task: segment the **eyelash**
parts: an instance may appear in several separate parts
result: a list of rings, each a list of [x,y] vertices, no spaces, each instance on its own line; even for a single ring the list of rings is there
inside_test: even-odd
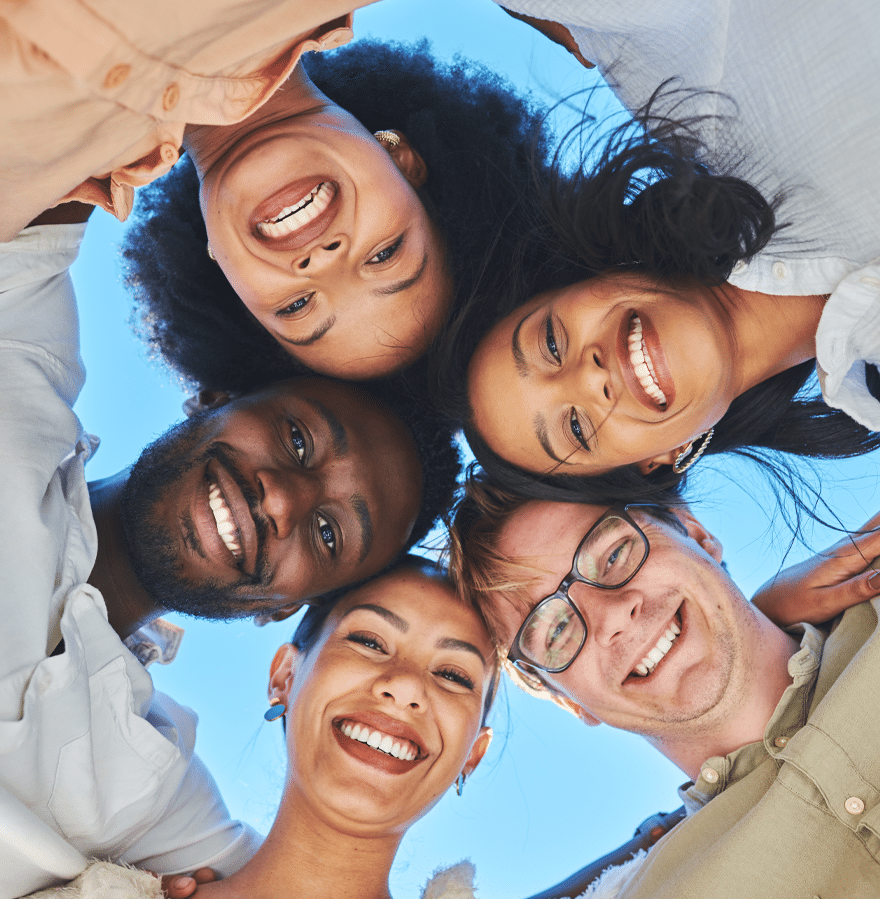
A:
[[[294,454],[301,465],[305,464],[308,453],[308,442],[302,431],[297,425],[290,423],[289,427],[291,434],[291,444]]]
[[[338,542],[335,529],[328,519],[318,513],[317,517],[318,531],[319,538],[334,558],[337,552]],[[325,539],[325,530],[329,533]]]
[[[314,297],[314,291],[302,297],[298,298],[290,303],[287,307],[276,311],[275,315],[280,318],[292,317],[303,310]]]
[[[372,634],[361,632],[352,632],[347,635],[345,639],[387,655],[387,649],[380,639]],[[435,674],[470,690],[474,689],[475,685],[471,678],[454,668],[445,667],[434,671]]]
[[[339,543],[336,529],[329,519],[319,514],[316,517],[316,532],[317,538],[329,551],[332,556],[336,556]],[[291,422],[289,426],[291,437],[291,445],[295,456],[300,465],[305,465],[308,460],[309,443],[302,431],[297,425]]]
[[[403,244],[405,235],[401,235],[395,242],[379,251],[369,260],[367,264],[372,265],[378,265],[389,262],[398,252]]]
[[[545,344],[552,357],[558,365],[561,365],[561,357],[559,353],[552,322],[552,316],[548,314],[545,324]]]
[[[586,439],[583,434],[583,429],[577,416],[576,409],[571,408],[569,418],[569,429],[576,442],[584,449],[589,452],[590,448]]]

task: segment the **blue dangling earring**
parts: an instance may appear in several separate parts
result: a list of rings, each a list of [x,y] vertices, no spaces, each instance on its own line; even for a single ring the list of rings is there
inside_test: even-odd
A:
[[[264,719],[267,721],[274,721],[284,716],[287,710],[285,704],[275,697],[270,702],[270,707],[264,714]]]
[[[457,796],[461,797],[466,779],[466,775],[462,772],[458,777],[455,782],[455,788]]]

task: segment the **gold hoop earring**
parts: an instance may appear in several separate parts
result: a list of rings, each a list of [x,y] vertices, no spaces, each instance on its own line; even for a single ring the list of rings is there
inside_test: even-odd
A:
[[[389,130],[380,130],[375,132],[374,133],[374,137],[381,143],[386,143],[392,148],[397,147],[401,141],[400,136],[394,132]]]
[[[217,262],[216,258],[209,242],[206,245],[207,254],[212,261]]]
[[[698,461],[705,451],[714,433],[714,428],[711,428],[702,435],[702,442],[698,449],[688,458],[689,455],[693,449],[696,439],[690,442],[677,457],[672,466],[673,471],[677,474],[681,474],[694,465]]]

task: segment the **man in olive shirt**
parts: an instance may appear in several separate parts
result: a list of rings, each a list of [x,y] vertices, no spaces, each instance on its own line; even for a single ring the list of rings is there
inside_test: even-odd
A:
[[[650,854],[620,896],[731,899],[756,896],[855,899],[880,896],[880,647],[877,600],[858,603],[821,630],[806,623],[783,632],[742,595],[721,565],[721,545],[686,511],[647,507],[604,507],[531,501],[511,504],[473,522],[456,521],[462,537],[463,579],[476,593],[522,679],[589,724],[605,723],[642,735],[693,779],[680,791],[689,815]],[[526,582],[518,591],[494,592],[487,585]],[[871,595],[870,573],[857,578],[863,596]],[[470,552],[482,542],[492,553]]]

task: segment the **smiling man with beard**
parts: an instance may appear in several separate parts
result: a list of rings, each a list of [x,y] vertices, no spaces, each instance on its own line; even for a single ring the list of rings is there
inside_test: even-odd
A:
[[[250,828],[230,819],[208,772],[194,754],[195,716],[156,691],[140,658],[174,656],[161,639],[163,627],[137,631],[167,608],[208,618],[284,618],[301,605],[376,574],[422,537],[451,500],[459,462],[450,437],[422,410],[388,393],[317,379],[297,379],[269,385],[239,397],[202,395],[186,421],[148,447],[132,469],[87,485],[83,467],[96,445],[71,410],[83,382],[75,298],[68,272],[85,230],[81,223],[30,227],[0,250],[0,452],[4,465],[0,494],[5,523],[0,555],[0,597],[6,620],[0,635],[0,899],[9,899],[79,875],[91,855],[171,874],[208,866],[227,876],[251,857],[260,840]]]
[[[476,477],[472,478],[453,527],[452,569],[466,598],[479,604],[507,658],[513,678],[594,726],[603,723],[641,735],[692,779],[679,790],[688,816],[655,847],[619,893],[619,899],[675,897],[802,897],[869,899],[880,890],[880,762],[880,640],[878,579],[868,562],[880,552],[878,518],[868,522],[862,534],[784,575],[801,615],[823,620],[835,614],[808,593],[834,595],[850,608],[821,628],[804,623],[783,631],[742,595],[721,564],[721,545],[683,506],[629,505],[606,507],[516,498]]]

